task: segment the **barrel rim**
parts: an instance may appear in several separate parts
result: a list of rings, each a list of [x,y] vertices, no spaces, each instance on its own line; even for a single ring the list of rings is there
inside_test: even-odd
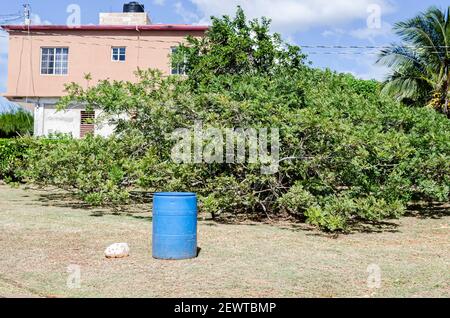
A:
[[[192,192],[156,192],[155,191],[154,196],[174,196],[172,197],[179,196],[183,196],[181,197],[188,196],[196,196],[196,194]]]

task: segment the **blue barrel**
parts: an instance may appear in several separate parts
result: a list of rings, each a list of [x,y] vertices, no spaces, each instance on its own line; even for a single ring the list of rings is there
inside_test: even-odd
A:
[[[152,254],[154,258],[161,259],[185,259],[197,257],[197,198],[195,193],[181,192],[161,192],[154,194],[153,201],[153,211]]]

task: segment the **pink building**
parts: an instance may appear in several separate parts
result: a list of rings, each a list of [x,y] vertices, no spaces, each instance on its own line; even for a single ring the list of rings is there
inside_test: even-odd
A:
[[[34,103],[35,125],[34,132],[37,137],[54,133],[68,133],[75,137],[81,137],[87,132],[107,136],[114,130],[108,123],[97,122],[94,126],[84,119],[94,117],[99,118],[100,112],[91,113],[84,111],[81,106],[76,106],[68,110],[57,112],[55,106],[59,98],[64,95],[64,84],[72,81],[87,86],[85,74],[91,74],[91,85],[102,79],[121,80],[135,80],[134,72],[137,68],[146,69],[150,68],[159,69],[165,74],[181,74],[183,70],[170,63],[170,55],[173,49],[189,35],[202,37],[208,26],[152,24],[145,12],[125,12],[121,13],[100,13],[100,24],[73,27],[54,25],[10,25],[1,27],[9,33],[9,44],[8,79],[6,97],[12,101]]]

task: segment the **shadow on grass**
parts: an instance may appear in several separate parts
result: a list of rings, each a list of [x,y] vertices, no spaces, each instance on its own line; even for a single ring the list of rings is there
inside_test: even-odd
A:
[[[407,212],[406,210],[405,216],[410,217],[416,217],[422,219],[430,218],[433,219],[439,219],[446,216],[450,216],[450,203],[428,202],[416,202],[408,205]]]
[[[259,213],[252,214],[222,214],[218,216],[211,216],[199,215],[198,220],[203,222],[202,224],[207,226],[230,225],[236,225],[255,226],[266,225],[275,226],[281,229],[296,232],[309,232],[305,235],[312,236],[318,236],[330,238],[334,238],[341,234],[372,233],[380,233],[387,232],[394,233],[399,232],[399,224],[392,221],[366,221],[354,222],[350,226],[350,230],[345,233],[331,233],[323,232],[305,222],[304,216],[282,215],[277,215],[270,218],[265,214]],[[45,206],[52,206],[83,210],[91,212],[91,217],[101,217],[107,215],[124,216],[152,222],[152,217],[147,215],[151,210],[152,194],[148,192],[140,191],[136,191],[130,192],[132,204],[106,208],[101,208],[90,205],[76,198],[73,193],[61,191],[55,192],[48,192],[39,194],[38,202]],[[446,216],[450,216],[450,204],[421,202],[416,202],[408,205],[407,211],[404,216],[409,217],[416,217],[421,219],[428,218],[438,219]]]
[[[149,204],[141,203],[144,201],[135,201],[131,204],[123,205],[119,206],[103,207],[94,206],[84,202],[77,198],[73,193],[59,191],[61,192],[55,192],[41,193],[37,200],[40,205],[45,206],[49,206],[64,208],[68,208],[78,210],[89,211],[91,217],[101,217],[106,215],[123,216],[132,217],[138,219],[146,219],[151,221],[151,217],[139,215],[150,212],[151,208]]]
[[[45,193],[39,194],[38,201],[41,205],[46,206],[52,206],[68,208],[77,209],[91,209],[95,208],[91,205],[77,199],[73,194],[69,193],[60,192],[54,193],[48,192],[50,193]]]
[[[357,233],[381,233],[386,232],[395,233],[400,231],[398,229],[400,225],[391,221],[365,221],[367,222],[352,224],[351,227],[351,232],[348,234]]]
[[[153,220],[152,216],[143,216],[131,214],[129,214],[125,215],[136,219],[149,221],[151,222]]]
[[[320,231],[317,227],[307,223],[304,216],[285,215],[279,215],[269,218],[265,215],[260,214],[250,217],[238,217],[234,219],[230,216],[221,217],[210,219],[210,222],[202,224],[209,226],[214,226],[218,224],[227,225],[235,225],[256,226],[267,225],[276,227],[283,230],[294,232],[307,232],[306,236],[313,236],[329,238],[336,238],[342,235],[347,235],[361,233],[380,233],[387,232],[394,233],[399,232],[399,224],[393,221],[364,221],[354,222],[349,226],[349,230],[345,232],[334,232]]]

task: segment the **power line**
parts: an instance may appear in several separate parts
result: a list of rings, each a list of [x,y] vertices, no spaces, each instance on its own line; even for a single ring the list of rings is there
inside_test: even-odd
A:
[[[315,51],[317,52],[307,52],[307,54],[312,55],[321,55],[319,54],[326,55],[377,55],[380,53],[378,52],[319,52]]]
[[[13,17],[5,18],[1,18],[0,16],[0,22],[1,24],[6,23],[7,23],[21,19],[22,19],[22,16],[11,16]]]
[[[346,45],[348,46],[340,45],[298,45],[304,49],[335,49],[342,50],[340,49],[353,50],[365,50],[384,49],[388,49],[393,47],[389,45],[379,45],[381,46],[369,45],[364,46],[358,45]],[[84,35],[70,34],[70,36],[85,38],[107,39],[117,41],[124,41],[145,42],[156,43],[154,42],[163,43],[172,43],[177,42],[172,40],[150,39],[146,39],[141,37],[140,39],[127,38],[123,37],[105,36],[99,35],[101,36],[90,35],[88,36]],[[417,50],[418,49],[442,48],[443,49],[450,48],[450,46],[421,46],[419,47],[411,45],[401,45],[401,47],[413,49]],[[35,35],[47,35],[60,36],[65,34],[62,32],[58,33],[52,32],[48,32],[30,31],[30,34]],[[13,32],[26,33],[28,34],[28,31],[22,30],[13,30]],[[313,54],[319,54],[319,52],[307,52]],[[76,31],[76,28],[73,29]]]
[[[365,55],[376,55],[380,52],[373,52],[373,50],[388,49],[394,46],[382,45],[378,46],[372,45],[360,46],[362,45],[307,45],[300,45],[301,48],[306,49],[314,49],[317,51],[307,51],[306,54],[317,55]],[[165,48],[160,48],[152,46],[141,46],[140,42],[180,44],[181,43],[173,40],[165,40],[152,38],[150,39],[146,39],[141,36],[137,39],[132,38],[108,36],[80,35],[71,33],[68,37],[77,37],[85,39],[105,39],[122,42],[127,41],[138,42],[137,48],[149,48],[165,50]],[[64,32],[57,33],[53,32],[45,32],[22,30],[12,30],[12,32],[25,33],[28,35],[63,36]],[[422,46],[418,47],[410,45],[400,45],[404,48],[409,48],[413,50],[427,49],[445,49],[450,48],[450,46]],[[110,46],[110,44],[103,44],[88,42],[77,42],[69,40],[60,41],[52,39],[51,42],[62,43],[71,43],[96,46]],[[37,39],[33,39],[36,41],[47,41],[49,40]],[[436,51],[431,53],[444,53],[444,50],[442,51]],[[340,51],[328,51],[331,50],[344,50],[348,50],[344,52]],[[7,37],[7,35],[0,35],[0,37]],[[327,51],[321,51],[323,50],[329,50]],[[372,50],[371,52],[367,50]]]
[[[14,21],[21,19],[22,19],[23,16],[21,12],[19,11],[15,13],[5,14],[0,14],[0,24],[8,23]]]
[[[372,46],[360,46],[352,45],[346,46],[336,45],[332,46],[322,45],[300,45],[301,48],[305,48],[326,49],[379,49],[392,48],[392,46],[388,45],[376,46],[370,45]],[[450,48],[450,46],[420,46],[420,48]],[[417,46],[411,45],[400,45],[401,47],[408,48],[417,48]]]
[[[377,46],[371,45],[364,46],[352,45],[347,46],[339,45],[300,45],[301,48],[308,49],[331,49],[364,50],[385,49],[392,48],[392,46],[386,45]],[[72,36],[84,38],[88,38],[107,39],[118,41],[150,42],[153,43],[157,42],[162,43],[172,43],[177,42],[172,40],[148,39],[139,39],[127,38],[108,36],[97,36],[91,35],[87,36],[85,35],[69,34]],[[419,47],[411,45],[402,45],[400,46],[406,48],[415,49],[444,48],[450,48],[450,46],[421,46]],[[47,35],[60,36],[65,34],[62,32],[60,33],[48,32],[30,31],[31,34],[36,35]],[[12,30],[15,32],[26,33],[28,34],[28,31],[22,30]],[[76,30],[76,28],[73,29]]]
[[[19,10],[18,12],[9,14],[0,14],[0,18],[3,17],[16,16],[20,16],[22,14]]]

